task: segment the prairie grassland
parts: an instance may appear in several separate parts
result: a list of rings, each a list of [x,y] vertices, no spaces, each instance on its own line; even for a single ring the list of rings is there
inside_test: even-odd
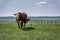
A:
[[[21,30],[20,28],[19,30],[17,24],[0,24],[0,40],[60,40],[60,24],[27,24],[25,29]]]

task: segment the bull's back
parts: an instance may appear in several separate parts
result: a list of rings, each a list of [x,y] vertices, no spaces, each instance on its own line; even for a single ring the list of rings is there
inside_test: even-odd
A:
[[[26,13],[22,13],[22,17],[23,19],[27,18],[27,14]]]
[[[27,14],[25,13],[21,13],[20,19],[21,21],[25,21],[27,17]]]

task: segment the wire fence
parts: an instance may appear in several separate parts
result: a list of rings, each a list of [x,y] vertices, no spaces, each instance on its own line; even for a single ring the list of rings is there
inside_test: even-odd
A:
[[[35,23],[36,24],[60,24],[60,20],[40,20],[36,19],[38,20],[33,19],[35,20],[31,20],[27,23],[30,24],[34,23],[33,24]],[[0,24],[12,24],[16,23],[16,20],[14,19],[0,19]]]
[[[60,24],[60,20],[32,20],[30,21],[29,22],[29,23],[33,23],[40,24]]]

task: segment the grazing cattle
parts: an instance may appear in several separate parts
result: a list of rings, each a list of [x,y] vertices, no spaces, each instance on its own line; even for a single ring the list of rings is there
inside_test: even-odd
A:
[[[27,18],[27,14],[24,12],[16,12],[18,13],[14,14],[16,17],[16,21],[18,25],[18,28],[22,28],[21,29],[25,28],[25,24],[31,19]]]

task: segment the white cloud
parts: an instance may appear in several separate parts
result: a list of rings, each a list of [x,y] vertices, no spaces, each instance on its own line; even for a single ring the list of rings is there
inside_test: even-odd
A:
[[[44,5],[48,3],[45,1],[40,1],[42,2],[38,2],[34,5]]]

